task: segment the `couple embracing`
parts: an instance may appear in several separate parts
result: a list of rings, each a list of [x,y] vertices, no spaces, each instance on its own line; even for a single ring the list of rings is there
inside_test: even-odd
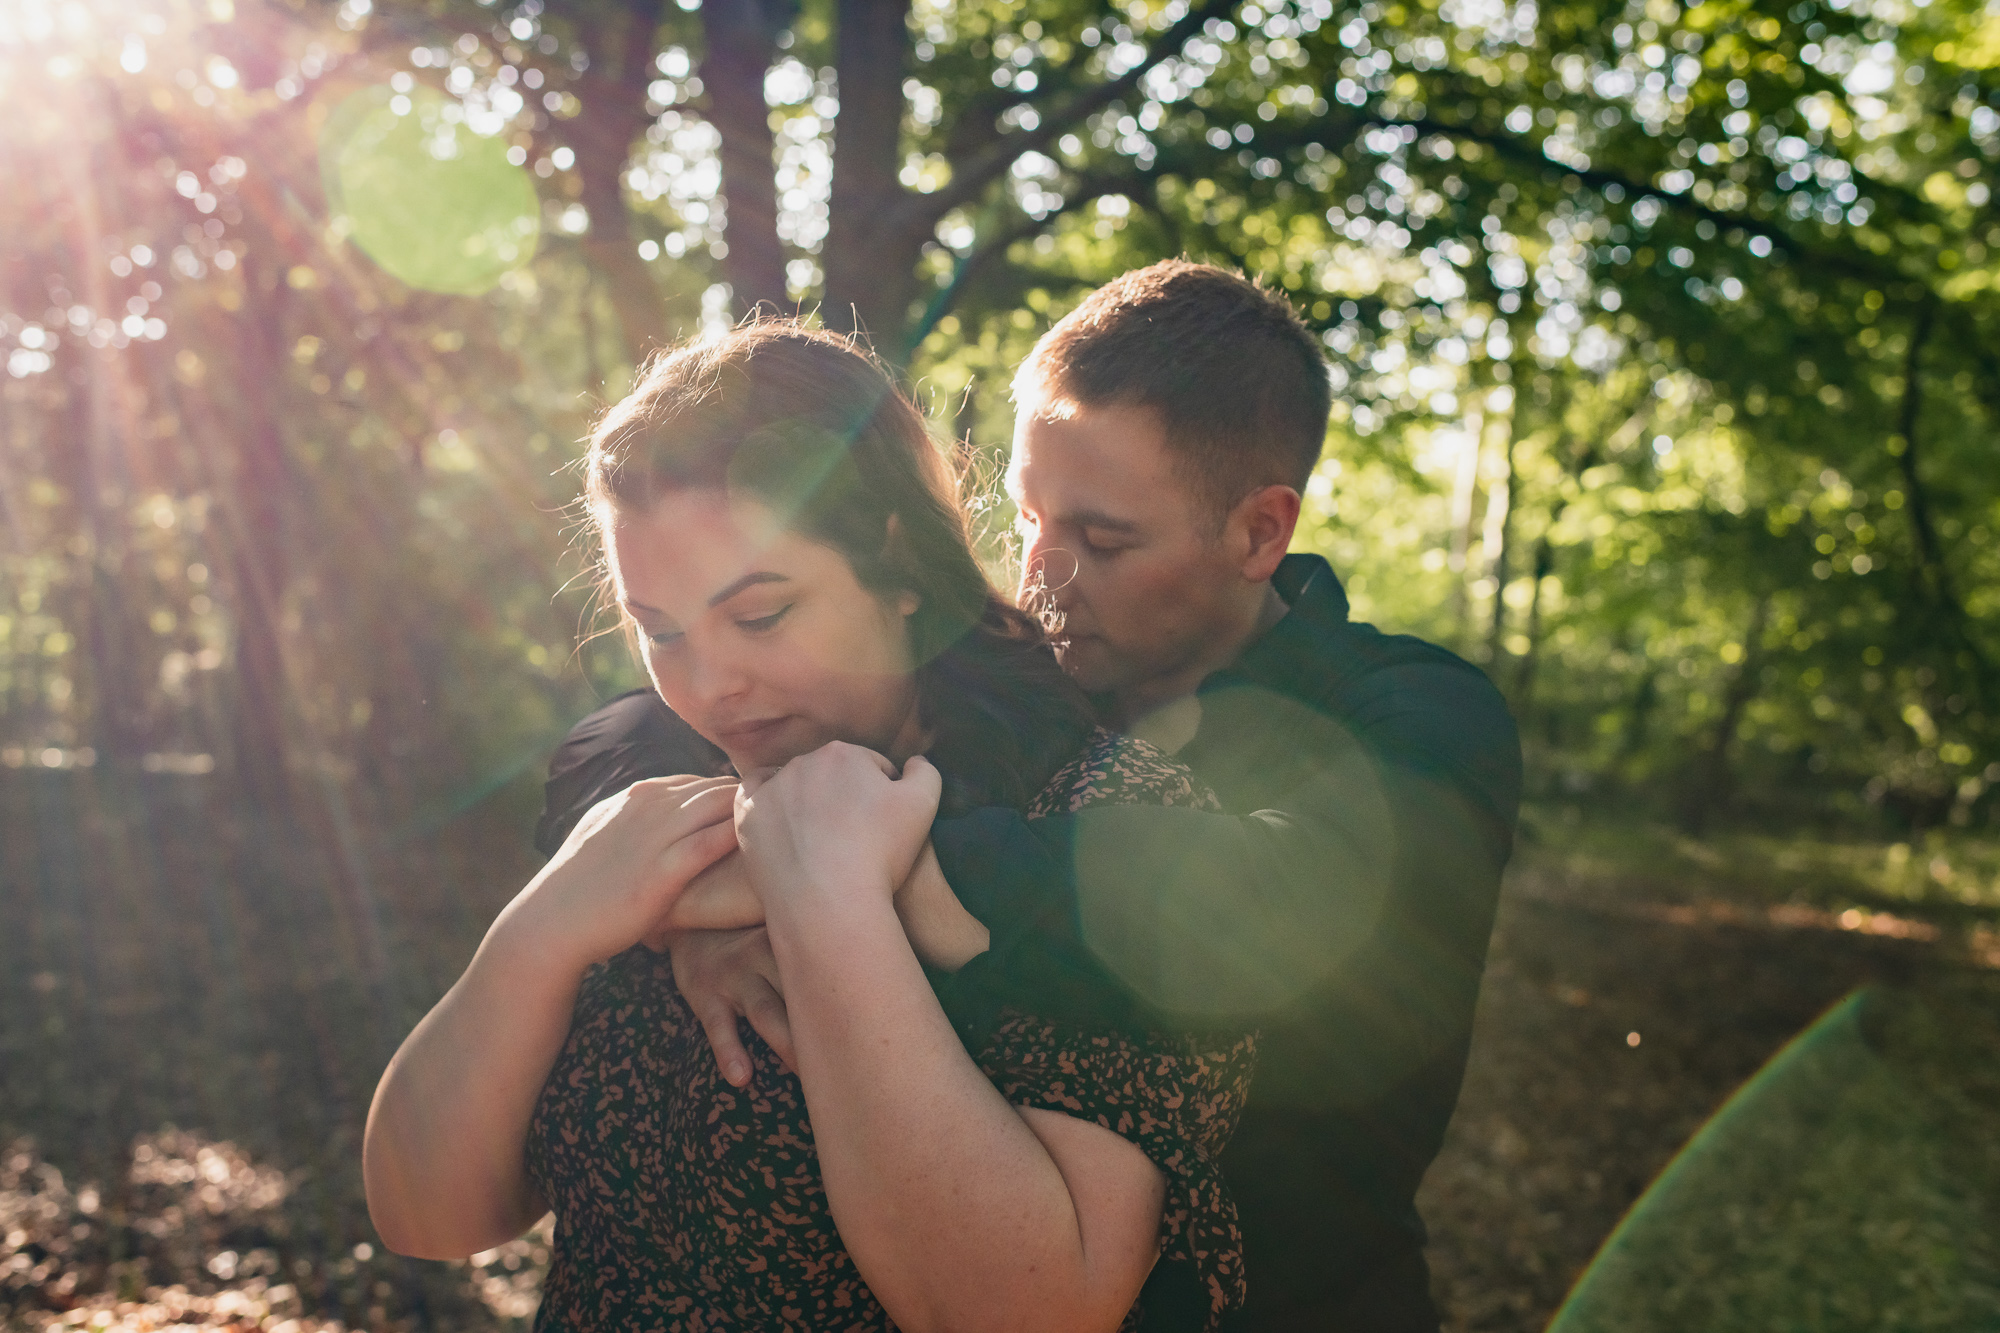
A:
[[[1007,482],[1021,519],[1027,609],[993,589],[973,555],[957,487],[921,416],[875,363],[838,337],[770,320],[659,357],[592,435],[585,495],[609,583],[654,682],[580,723],[555,759],[540,839],[550,863],[500,914],[462,978],[403,1044],[377,1090],[363,1155],[371,1215],[392,1249],[442,1259],[495,1246],[555,1209],[556,1241],[538,1327],[611,1330],[1435,1329],[1413,1196],[1455,1102],[1521,774],[1513,725],[1485,677],[1443,650],[1356,624],[1326,563],[1286,553],[1330,410],[1319,345],[1283,299],[1216,268],[1171,262],[1124,275],[1046,334],[1016,378],[1017,434]]]

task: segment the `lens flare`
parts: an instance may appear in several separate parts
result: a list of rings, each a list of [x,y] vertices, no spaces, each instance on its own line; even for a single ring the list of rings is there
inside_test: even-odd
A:
[[[500,137],[479,135],[466,125],[462,106],[436,90],[419,86],[402,93],[386,87],[367,89],[346,99],[329,118],[320,140],[320,165],[336,227],[386,271],[412,287],[439,293],[477,295],[491,289],[506,273],[526,263],[535,252],[540,232],[539,204],[532,178],[508,159],[508,143]]]
[[[1645,1333],[1649,1330],[1991,1328],[2000,1312],[2000,1270],[1978,1171],[1964,1166],[1984,1160],[1950,1112],[1954,1076],[1948,1027],[1914,1001],[1867,989],[1848,996],[1776,1055],[1691,1139],[1615,1230],[1551,1324],[1549,1333]],[[1910,1054],[1926,1042],[1936,1048],[1928,1062]]]

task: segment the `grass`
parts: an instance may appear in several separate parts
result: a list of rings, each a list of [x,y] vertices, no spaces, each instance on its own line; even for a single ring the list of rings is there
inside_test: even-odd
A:
[[[1551,1333],[1639,1333],[1696,1328],[1713,1331],[1787,1329],[1826,1333],[1887,1329],[1919,1333],[2000,1328],[2000,1080],[1994,1073],[2000,1030],[1990,1006],[1934,989],[1918,993],[1870,989],[1837,1005],[1732,1097],[1626,1216],[1553,1324]]]
[[[1627,810],[1552,803],[1529,807],[1522,817],[1522,860],[1579,881],[1618,883],[1623,890],[1670,902],[1701,898],[1759,905],[1795,904],[1829,910],[1888,911],[1958,930],[2000,925],[2000,831],[1939,828],[1911,837],[1896,837],[1866,828],[1802,831],[1723,826],[1693,838],[1669,823]]]

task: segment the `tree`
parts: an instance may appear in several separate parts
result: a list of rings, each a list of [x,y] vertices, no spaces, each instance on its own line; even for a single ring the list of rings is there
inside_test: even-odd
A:
[[[791,305],[866,332],[978,441],[996,438],[1006,415],[998,384],[1038,330],[1094,282],[1174,252],[1238,266],[1286,290],[1327,340],[1342,410],[1304,539],[1337,553],[1358,600],[1482,655],[1535,716],[1552,764],[1648,780],[1693,761],[1801,765],[1977,803],[1994,743],[1997,561],[1989,439],[2000,401],[1991,195],[2000,129],[1991,22],[1977,7],[1655,0],[1527,6],[1295,0],[764,3],[362,6],[297,10],[245,0],[227,20],[161,0],[155,11],[93,10],[88,33],[35,35],[0,68],[32,117],[8,149],[47,205],[26,208],[8,270],[11,567],[47,594],[11,613],[8,724],[23,738],[148,753],[175,730],[253,773],[319,767],[404,777],[473,736],[471,768],[505,766],[583,697],[557,679],[575,603],[550,616],[555,524],[518,538],[519,515],[567,499],[561,447],[649,347],[755,307]],[[412,292],[375,267],[330,215],[315,160],[327,111],[359,88],[431,84],[510,149],[541,192],[541,253],[484,298]],[[149,574],[123,534],[158,499],[210,516]],[[54,537],[65,524],[98,532],[89,566]],[[316,628],[360,619],[383,633],[360,647]],[[237,737],[227,746],[185,730],[199,713]],[[102,117],[74,117],[84,70]],[[448,763],[416,786],[464,785]]]

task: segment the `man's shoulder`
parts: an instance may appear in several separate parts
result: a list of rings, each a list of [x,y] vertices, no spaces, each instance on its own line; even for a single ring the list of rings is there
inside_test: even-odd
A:
[[[1367,622],[1349,620],[1325,635],[1326,671],[1306,680],[1305,687],[1352,704],[1371,703],[1385,696],[1406,695],[1411,703],[1422,703],[1434,697],[1459,704],[1474,703],[1505,713],[1505,699],[1485,671],[1448,648],[1411,634],[1386,632]]]
[[[574,724],[550,758],[549,771],[552,779],[602,761],[608,754],[621,750],[686,745],[694,733],[650,688],[638,688],[614,697]]]
[[[1314,707],[1340,714],[1364,711],[1390,701],[1417,708],[1446,703],[1506,717],[1506,703],[1485,672],[1449,649],[1411,634],[1389,633],[1350,616],[1347,596],[1324,558],[1294,554],[1286,561],[1291,610],[1271,635],[1270,653],[1257,644],[1245,656],[1242,666],[1261,686],[1279,688]]]
[[[1505,814],[1518,802],[1521,768],[1518,731],[1503,695],[1482,669],[1445,647],[1410,634],[1390,633],[1350,617],[1347,600],[1329,566],[1317,557],[1290,557],[1291,611],[1268,638],[1245,653],[1232,675],[1252,687],[1285,695],[1361,743],[1380,762],[1439,779],[1479,795],[1483,802]]]

